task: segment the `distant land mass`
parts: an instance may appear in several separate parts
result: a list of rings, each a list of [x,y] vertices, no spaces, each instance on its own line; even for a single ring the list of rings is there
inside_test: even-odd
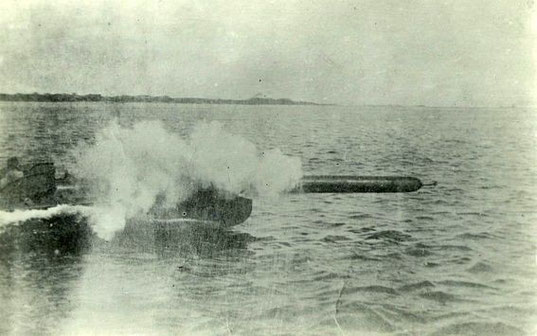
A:
[[[0,93],[0,101],[17,101],[40,102],[115,102],[123,103],[126,102],[146,102],[167,103],[190,104],[227,104],[250,105],[330,105],[328,104],[320,104],[312,102],[296,101],[286,98],[280,98],[276,99],[263,96],[264,97],[255,96],[249,99],[220,99],[198,98],[174,98],[167,96],[133,95],[107,96],[103,96],[99,94],[95,94],[79,95],[75,93],[69,94],[52,94],[48,93],[42,94],[38,93],[24,94],[20,93],[12,94],[4,94]]]

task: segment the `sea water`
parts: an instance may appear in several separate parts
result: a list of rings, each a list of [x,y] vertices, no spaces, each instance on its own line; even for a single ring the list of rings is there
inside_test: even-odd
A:
[[[0,237],[0,334],[98,335],[534,335],[537,331],[536,277],[537,165],[537,119],[533,109],[503,108],[357,107],[339,106],[271,106],[80,103],[0,103],[0,107],[0,164],[4,165],[9,156],[18,156],[24,164],[52,160],[60,171],[78,166],[82,149],[97,145],[101,133],[115,123],[117,130],[133,130],[142,122],[160,123],[168,135],[187,141],[198,127],[216,122],[223,132],[255,147],[256,155],[273,150],[287,157],[300,158],[302,174],[381,175],[405,175],[418,177],[425,182],[437,181],[439,185],[404,194],[287,194],[255,195],[252,216],[244,223],[227,230],[216,228],[180,228],[173,240],[144,239],[144,234],[126,237],[112,217],[113,236],[95,237],[88,248],[67,248],[69,241],[48,251],[49,241],[27,248],[26,241],[7,229],[14,225],[23,228],[46,214],[0,214],[4,217]],[[168,140],[169,157],[175,157],[186,149]],[[237,147],[223,146],[218,152],[229,150],[231,156]],[[286,173],[285,166],[278,165],[276,177]],[[18,222],[6,217],[20,215]]]

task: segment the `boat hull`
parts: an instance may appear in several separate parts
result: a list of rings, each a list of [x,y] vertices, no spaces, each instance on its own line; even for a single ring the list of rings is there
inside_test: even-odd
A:
[[[198,190],[186,200],[177,204],[177,206],[170,208],[163,208],[155,205],[150,211],[148,216],[161,223],[168,222],[185,223],[189,220],[194,221],[217,223],[224,227],[230,227],[242,223],[248,219],[252,211],[252,200],[244,197],[223,193],[213,188],[207,188]]]

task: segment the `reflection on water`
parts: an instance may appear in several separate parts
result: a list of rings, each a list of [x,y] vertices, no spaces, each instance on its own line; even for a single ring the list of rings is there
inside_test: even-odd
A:
[[[62,214],[49,219],[32,219],[22,222],[16,222],[0,227],[0,249],[7,252],[15,250],[28,253],[32,252],[61,254],[70,253],[78,253],[87,248],[94,234],[86,219],[81,216],[74,214]]]
[[[96,324],[108,323],[107,332],[123,333],[133,314],[152,313],[156,307],[152,305],[142,309],[139,303],[125,302],[125,294],[141,297],[150,293],[167,296],[169,290],[178,291],[177,286],[160,283],[161,278],[156,274],[195,274],[205,277],[233,273],[237,269],[224,266],[231,266],[248,256],[247,243],[255,240],[250,234],[233,232],[210,225],[156,225],[152,222],[142,221],[131,223],[110,242],[103,241],[91,232],[86,222],[74,215],[44,220],[32,220],[5,227],[0,236],[0,295],[2,302],[0,309],[0,334],[24,335],[29,334],[49,335],[81,333],[94,328]],[[112,320],[106,307],[115,312]],[[151,328],[153,322],[148,322],[145,328]],[[138,274],[130,278],[129,273]],[[123,308],[123,313],[115,314]]]
[[[118,232],[111,243],[116,245],[120,248],[127,248],[139,252],[155,252],[158,257],[164,258],[169,257],[195,255],[199,257],[208,258],[223,255],[243,254],[247,252],[248,243],[257,240],[252,236],[246,233],[234,232],[214,224],[200,222],[188,223],[175,223],[157,222],[150,220],[134,220],[129,221],[123,231]]]
[[[74,305],[72,292],[84,269],[84,255],[88,250],[88,246],[79,231],[70,238],[54,229],[55,235],[43,234],[43,227],[57,224],[50,221],[30,221],[15,227],[7,228],[0,236],[0,289],[2,305],[0,305],[0,334],[32,335],[55,334],[64,319],[69,317]]]

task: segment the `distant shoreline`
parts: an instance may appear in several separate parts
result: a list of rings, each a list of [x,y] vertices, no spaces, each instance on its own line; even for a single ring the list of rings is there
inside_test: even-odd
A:
[[[71,94],[51,94],[47,93],[43,94],[38,93],[26,94],[19,93],[13,94],[6,94],[0,93],[0,101],[14,101],[37,102],[116,102],[120,103],[135,102],[146,102],[186,104],[225,104],[248,105],[334,105],[332,104],[321,104],[312,102],[300,101],[296,101],[286,98],[278,98],[280,99],[255,97],[248,99],[220,99],[198,98],[175,98],[167,96],[161,96],[139,95],[133,96],[129,95],[111,96],[105,96],[98,94],[89,94],[85,95]]]

